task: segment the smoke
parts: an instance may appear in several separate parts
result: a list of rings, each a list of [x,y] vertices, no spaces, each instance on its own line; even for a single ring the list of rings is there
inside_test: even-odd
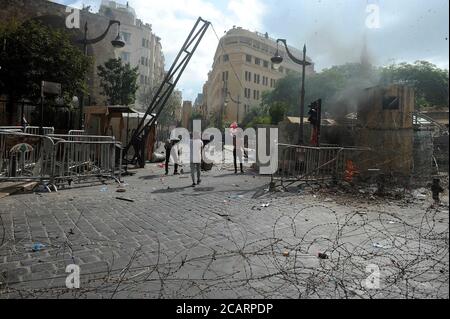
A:
[[[364,44],[364,31],[362,30],[354,37],[345,38],[339,32],[328,25],[323,25],[306,36],[306,42],[308,45],[308,54],[312,57],[314,61],[318,61],[318,68],[320,69],[324,66],[341,65],[347,63],[355,63],[360,61],[361,54]]]

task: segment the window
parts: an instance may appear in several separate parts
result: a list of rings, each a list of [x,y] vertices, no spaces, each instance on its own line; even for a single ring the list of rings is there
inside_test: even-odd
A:
[[[400,105],[399,101],[399,97],[391,96],[387,96],[383,97],[383,110],[398,110]]]
[[[222,73],[222,81],[228,81],[229,75],[229,73],[230,72],[226,71]]]
[[[130,61],[130,53],[128,52],[122,52],[121,54],[121,58],[123,62],[129,63]]]
[[[145,65],[145,57],[141,57],[141,65]]]
[[[224,62],[228,62],[229,60],[229,56],[230,55],[226,54],[223,56],[223,60]]]
[[[261,59],[257,58],[255,58],[255,64],[257,65],[261,65]]]
[[[245,98],[250,98],[251,94],[251,90],[247,88],[245,88],[244,93]]]
[[[256,84],[260,84],[260,75],[254,74],[254,83]]]
[[[252,56],[250,55],[246,55],[246,62],[251,63],[252,61]]]
[[[142,41],[142,47],[149,48],[150,46],[150,41],[147,39],[143,38]]]
[[[263,76],[263,83],[261,83],[265,86],[268,86],[268,77]]]
[[[249,82],[252,80],[252,73],[248,71],[245,71],[245,80]]]
[[[131,44],[131,34],[126,32],[121,32],[121,34],[125,42],[125,43],[130,44]]]
[[[140,75],[140,83],[143,84],[144,84],[144,76],[142,75]]]
[[[263,62],[263,66],[266,68],[270,67],[269,66],[269,62],[265,60]]]
[[[260,94],[261,93],[257,90],[254,90],[253,92],[253,96],[254,100],[259,100]]]

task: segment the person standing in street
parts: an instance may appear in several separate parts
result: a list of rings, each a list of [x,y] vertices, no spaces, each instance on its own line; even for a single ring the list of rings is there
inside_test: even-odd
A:
[[[238,172],[237,164],[237,160],[239,157],[240,171],[242,173],[244,173],[243,166],[243,159],[244,149],[242,141],[242,137],[237,123],[235,122],[233,123],[232,123],[230,127],[233,140],[233,154],[235,173],[236,175]]]
[[[193,137],[190,144],[190,151],[191,149],[190,155],[190,159],[191,177],[193,182],[192,187],[196,187],[195,186],[200,184],[201,182],[201,172],[202,154],[203,146],[204,146],[199,133],[194,131],[193,136]],[[196,183],[195,176],[196,174],[197,176],[197,181]]]
[[[440,179],[436,178],[434,178],[433,181],[432,186],[431,184],[432,197],[434,201],[433,207],[438,208],[440,205],[440,193],[442,193],[444,192],[444,188],[440,185]]]
[[[178,175],[178,162],[179,154],[178,143],[180,140],[176,138],[172,138],[172,139],[166,141],[165,145],[164,146],[166,154],[165,169],[165,175],[169,175],[169,167],[170,159],[172,156],[172,159],[174,163],[174,175]]]

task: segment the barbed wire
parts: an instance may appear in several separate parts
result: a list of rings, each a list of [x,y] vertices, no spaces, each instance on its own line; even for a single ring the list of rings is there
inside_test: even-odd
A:
[[[395,213],[372,207],[362,213],[358,210],[344,212],[322,205],[311,205],[296,209],[296,205],[285,205],[286,198],[272,199],[274,205],[281,206],[286,212],[279,212],[265,236],[253,233],[241,220],[250,217],[232,213],[234,205],[226,205],[205,220],[201,232],[192,244],[178,251],[164,251],[157,233],[153,236],[158,247],[153,251],[137,245],[125,266],[116,263],[113,255],[107,262],[107,269],[82,275],[81,289],[70,290],[58,282],[65,279],[67,274],[55,274],[41,279],[10,282],[0,289],[0,297],[39,298],[87,298],[94,295],[106,297],[197,298],[225,297],[234,298],[254,297],[259,298],[448,298],[449,268],[448,248],[449,244],[448,212],[431,208],[411,216],[401,217]],[[364,284],[364,280],[371,274],[367,272],[367,265],[376,265],[380,271],[380,289],[371,289]],[[68,261],[63,256],[76,238],[69,237],[54,245],[56,258],[61,255],[61,262]],[[128,241],[111,241],[108,246],[113,252],[127,250]],[[205,239],[220,231],[223,240],[212,245],[205,245]],[[90,237],[87,247],[104,247],[105,243],[100,238]],[[37,289],[26,288],[32,282],[53,285]],[[250,215],[262,213],[248,209]],[[71,260],[77,252],[70,251]],[[7,239],[6,245],[14,243]],[[149,259],[156,260],[150,264]],[[313,225],[305,228],[305,224]]]

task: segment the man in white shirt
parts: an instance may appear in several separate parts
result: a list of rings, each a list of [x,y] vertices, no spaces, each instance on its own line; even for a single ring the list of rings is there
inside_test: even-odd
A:
[[[190,161],[191,175],[193,183],[192,186],[195,187],[195,186],[200,184],[201,182],[201,167],[202,157],[203,143],[200,135],[197,131],[193,133],[193,138],[191,141],[190,145],[191,153],[190,155],[191,159]],[[197,184],[195,181],[195,173],[197,173]]]

